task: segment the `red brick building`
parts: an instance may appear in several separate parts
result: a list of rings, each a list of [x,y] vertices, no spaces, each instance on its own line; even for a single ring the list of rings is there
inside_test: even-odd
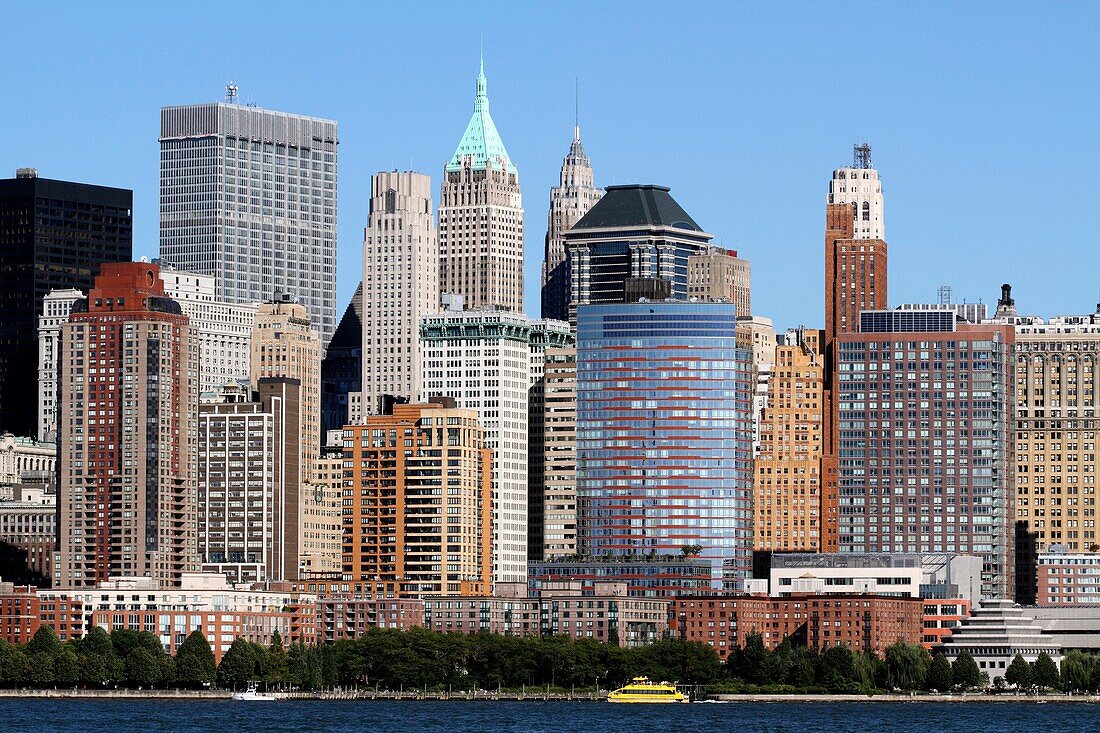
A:
[[[970,616],[971,608],[971,602],[967,599],[955,598],[957,599],[924,599],[924,616],[922,644],[925,648],[930,650],[951,634],[953,629],[964,621]]]
[[[846,645],[857,650],[870,649],[881,656],[889,645],[899,640],[914,644],[922,643],[923,603],[919,598],[883,596],[805,595],[786,597],[745,596],[716,596],[705,598],[679,598],[672,601],[670,627],[673,633],[684,639],[709,643],[724,660],[733,648],[743,646],[750,633],[760,633],[767,648],[773,649],[789,636],[795,644],[819,650],[832,646]]]
[[[0,637],[11,643],[24,644],[30,641],[41,625],[51,626],[62,641],[83,636],[82,602],[71,599],[41,596],[35,586],[17,586],[7,583],[0,583]]]
[[[424,626],[424,603],[418,599],[382,598],[327,597],[317,599],[317,632],[319,641],[331,642],[341,639],[359,637],[371,628],[405,629]]]

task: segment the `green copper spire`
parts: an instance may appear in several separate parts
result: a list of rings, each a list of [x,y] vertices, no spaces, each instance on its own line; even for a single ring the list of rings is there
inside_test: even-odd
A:
[[[511,162],[503,142],[490,115],[487,91],[487,81],[484,71],[484,63],[482,55],[477,79],[474,112],[455,152],[445,169],[449,171],[461,170],[464,158],[472,156],[474,169],[488,167],[505,168],[512,173],[516,173],[516,168]]]

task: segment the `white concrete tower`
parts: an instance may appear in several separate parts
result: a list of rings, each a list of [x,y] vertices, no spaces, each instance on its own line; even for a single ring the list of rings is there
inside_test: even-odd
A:
[[[439,274],[439,245],[434,221],[430,177],[419,172],[379,172],[372,177],[369,220],[364,235],[363,251],[362,326],[362,402],[364,415],[380,414],[380,398],[386,394],[408,398],[411,403],[423,401],[420,322],[423,316],[438,312],[440,301]]]
[[[853,166],[834,169],[829,185],[827,204],[848,203],[853,205],[854,221],[854,239],[865,240],[885,240],[884,216],[882,187],[878,172],[871,166],[871,145],[865,143],[854,146]]]

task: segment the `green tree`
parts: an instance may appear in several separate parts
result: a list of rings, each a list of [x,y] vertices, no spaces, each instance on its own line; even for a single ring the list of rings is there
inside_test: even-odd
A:
[[[72,645],[66,644],[60,648],[54,658],[54,680],[57,687],[68,688],[75,687],[80,681],[80,670],[79,661]]]
[[[944,693],[949,692],[952,688],[952,668],[945,655],[941,652],[936,652],[932,658],[925,684],[926,689]]]
[[[1085,654],[1077,650],[1070,650],[1064,656],[1061,667],[1061,671],[1063,682],[1063,689],[1067,691],[1085,691],[1090,689],[1090,681],[1096,660],[1092,655]]]
[[[1061,677],[1058,667],[1046,651],[1039,653],[1033,668],[1033,678],[1034,684],[1043,689],[1057,689],[1061,687]]]
[[[819,657],[819,678],[822,684],[831,692],[862,692],[866,685],[860,663],[852,649],[842,645],[827,648]]]
[[[952,678],[955,685],[964,691],[982,686],[983,682],[982,673],[972,655],[966,651],[962,651],[952,664]]]
[[[207,640],[201,630],[197,629],[190,634],[177,650],[175,667],[177,684],[187,688],[195,689],[212,684],[215,680],[216,672],[216,667],[214,655]]]
[[[232,644],[230,648],[224,655],[217,669],[216,678],[218,687],[232,689],[243,689],[255,680],[256,665],[257,661],[253,644],[242,638],[238,638]]]
[[[0,636],[0,688],[16,688],[22,683],[26,661],[22,650],[11,644],[5,639]]]
[[[48,625],[40,625],[30,641],[26,646],[26,655],[31,656],[41,653],[47,654],[52,658],[56,656],[60,651],[61,647],[61,643],[58,639],[52,627]]]
[[[54,659],[48,652],[41,651],[27,654],[24,678],[24,683],[30,687],[39,689],[53,686],[55,680],[54,673]]]
[[[80,681],[90,687],[100,687],[120,681],[123,673],[121,663],[114,651],[109,636],[105,630],[97,626],[91,629],[79,642],[77,649]]]
[[[910,690],[923,689],[930,664],[929,654],[922,647],[908,644],[902,641],[898,641],[888,647],[885,654],[885,676],[887,686],[892,689]]]
[[[289,681],[288,672],[288,656],[279,633],[276,629],[273,634],[270,646],[266,649],[264,669],[264,680],[269,685],[277,685]]]
[[[1031,686],[1033,677],[1033,670],[1030,664],[1025,660],[1021,654],[1017,654],[1009,666],[1004,676],[1006,682],[1013,685],[1019,690],[1025,689]]]
[[[128,687],[143,689],[149,689],[159,686],[162,676],[162,669],[153,651],[143,646],[138,646],[131,649],[124,662],[125,674],[125,681]]]
[[[735,675],[748,682],[759,684],[764,682],[765,666],[768,660],[769,652],[764,644],[763,637],[759,632],[753,631],[746,638],[744,646],[736,653],[735,664]]]

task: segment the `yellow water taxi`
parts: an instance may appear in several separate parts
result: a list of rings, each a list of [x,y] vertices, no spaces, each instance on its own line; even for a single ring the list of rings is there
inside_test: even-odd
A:
[[[674,686],[664,682],[659,683],[651,681],[646,677],[635,677],[630,683],[607,694],[607,701],[614,703],[689,703],[688,697]]]

